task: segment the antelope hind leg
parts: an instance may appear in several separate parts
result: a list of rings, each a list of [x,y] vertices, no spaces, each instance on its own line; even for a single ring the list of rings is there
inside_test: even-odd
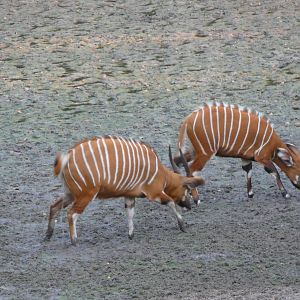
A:
[[[248,160],[246,160],[242,159],[242,169],[246,172],[247,186],[247,190],[248,198],[253,198],[254,195],[252,187],[252,180],[251,182],[252,174],[252,161]]]
[[[84,210],[91,201],[95,198],[97,194],[94,197],[90,195],[87,195],[77,200],[76,198],[74,201],[72,207],[69,208],[67,216],[68,218],[70,237],[72,245],[76,246],[77,236],[76,223],[78,218],[80,214],[82,214]]]
[[[276,180],[277,185],[280,190],[283,197],[287,199],[290,198],[290,195],[285,188],[281,181],[280,176],[273,162],[269,161],[265,163],[263,163],[265,171],[272,175]]]
[[[132,239],[134,235],[134,226],[133,221],[135,205],[135,198],[125,198],[125,208],[127,212],[128,220],[128,225],[129,229],[128,234],[129,239]]]
[[[67,194],[63,196],[58,198],[50,207],[49,218],[48,223],[48,227],[44,240],[46,241],[50,240],[53,234],[54,229],[55,225],[55,219],[61,210],[61,209],[65,208],[73,202],[73,198],[71,194]]]

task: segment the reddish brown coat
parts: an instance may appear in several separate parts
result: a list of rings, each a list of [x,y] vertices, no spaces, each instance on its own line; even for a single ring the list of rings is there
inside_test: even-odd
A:
[[[188,161],[193,160],[190,166],[191,172],[201,171],[206,163],[214,155],[225,157],[235,157],[243,159],[243,168],[247,171],[248,181],[248,195],[251,197],[253,193],[251,189],[251,161],[256,161],[262,164],[269,173],[274,173],[276,177],[278,185],[284,196],[288,196],[280,180],[279,175],[271,161],[275,162],[290,179],[294,185],[298,188],[300,187],[300,155],[295,146],[283,142],[274,130],[270,120],[258,112],[251,110],[242,108],[236,105],[227,105],[223,103],[214,103],[209,105],[207,104],[191,113],[185,120],[179,130],[178,148],[184,150],[185,135],[187,135],[191,143],[192,147],[185,152],[185,156]],[[180,158],[178,154],[174,159],[176,163],[180,163]]]
[[[186,177],[175,173],[167,168],[161,163],[152,147],[142,142],[118,137],[106,136],[83,141],[77,144],[66,154],[60,154],[57,156],[54,168],[54,174],[62,177],[66,187],[66,193],[65,197],[61,198],[51,206],[47,236],[48,240],[52,235],[54,226],[53,220],[63,205],[65,207],[72,203],[68,213],[71,240],[74,244],[76,240],[76,220],[78,215],[82,213],[89,203],[96,198],[102,198],[100,199],[123,197],[127,199],[133,199],[136,197],[146,197],[150,200],[158,201],[164,204],[170,204],[174,208],[175,203],[186,208],[190,206],[186,191],[204,183],[203,178]],[[181,216],[174,211],[177,217],[181,230],[183,227]]]

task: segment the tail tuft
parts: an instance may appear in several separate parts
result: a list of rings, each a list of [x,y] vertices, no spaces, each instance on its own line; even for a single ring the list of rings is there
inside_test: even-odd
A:
[[[203,177],[199,176],[197,178],[199,186],[200,185],[201,187],[201,185],[205,185],[205,179]]]
[[[186,119],[181,125],[179,130],[178,145],[177,143],[178,150],[178,152],[180,148],[184,153],[184,146],[186,135],[187,126]]]
[[[69,157],[68,154],[57,153],[57,155],[54,164],[54,176],[59,176],[62,172],[65,166],[68,162]]]

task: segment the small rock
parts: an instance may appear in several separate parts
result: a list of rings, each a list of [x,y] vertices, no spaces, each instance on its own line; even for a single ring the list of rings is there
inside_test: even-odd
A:
[[[208,34],[200,30],[197,30],[196,34],[194,35],[197,37],[207,37],[208,35]]]

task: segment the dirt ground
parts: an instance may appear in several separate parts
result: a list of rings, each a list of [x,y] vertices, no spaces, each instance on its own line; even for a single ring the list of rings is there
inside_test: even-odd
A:
[[[175,148],[179,125],[185,116],[205,101],[218,100],[254,108],[269,116],[276,130],[284,140],[291,141],[300,147],[300,119],[299,4],[295,1],[221,1],[160,1],[156,0],[126,1],[44,1],[38,0],[0,2],[0,169],[0,299],[256,299],[300,299],[300,251],[299,240],[300,194],[282,174],[283,182],[293,197],[287,200],[283,199],[272,178],[258,165],[254,166],[253,184],[255,195],[251,201],[247,199],[245,177],[239,160],[216,158],[210,161],[202,173],[208,183],[200,190],[202,204],[183,214],[188,233],[181,233],[169,208],[139,198],[136,207],[134,240],[127,238],[127,223],[123,199],[93,202],[79,219],[77,225],[79,238],[77,247],[70,246],[65,210],[58,218],[54,235],[50,242],[43,242],[50,203],[63,192],[62,184],[52,176],[56,151],[65,151],[81,139],[97,135],[113,134],[142,139],[153,145],[163,162],[169,166],[167,151],[169,143]]]

